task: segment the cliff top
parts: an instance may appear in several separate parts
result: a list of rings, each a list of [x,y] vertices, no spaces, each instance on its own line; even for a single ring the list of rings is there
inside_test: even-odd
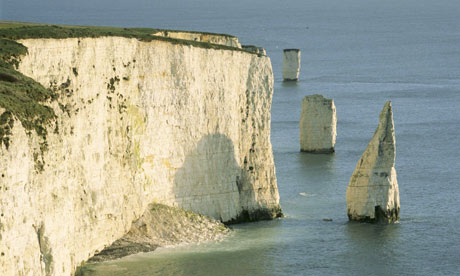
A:
[[[231,38],[236,38],[236,36],[221,33],[201,32],[197,31],[181,30],[162,29],[156,28],[123,28],[119,27],[97,26],[84,26],[64,25],[48,24],[42,23],[26,22],[8,21],[0,20],[0,29],[9,28],[25,27],[36,26],[55,26],[67,28],[83,28],[95,30],[116,31],[121,29],[124,30],[144,31],[149,34],[151,33],[168,31],[166,32],[181,32],[193,34],[203,34],[208,35],[221,36]]]
[[[235,38],[235,36],[224,34],[190,31],[172,30],[149,28],[127,28],[96,26],[81,26],[57,25],[34,23],[28,23],[4,21],[0,21],[0,38],[15,40],[24,39],[52,38],[56,39],[73,38],[93,37],[116,36],[130,38],[135,38],[141,41],[150,41],[157,40],[169,42],[175,44],[189,45],[202,48],[240,51],[255,54],[254,52],[239,48],[223,45],[204,42],[153,35],[155,33],[163,32],[178,33],[202,34],[207,35],[220,36],[230,38]]]

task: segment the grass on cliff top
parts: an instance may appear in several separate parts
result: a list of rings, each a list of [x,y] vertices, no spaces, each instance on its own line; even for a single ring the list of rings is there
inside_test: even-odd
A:
[[[25,27],[30,26],[57,26],[65,28],[88,28],[94,30],[111,31],[115,32],[121,29],[125,30],[130,30],[144,32],[150,34],[157,32],[167,31],[168,32],[181,32],[195,34],[214,35],[227,37],[232,38],[236,38],[235,36],[227,34],[196,31],[184,30],[176,30],[153,28],[122,28],[118,27],[98,26],[84,26],[62,25],[50,24],[42,23],[26,22],[8,21],[4,21],[0,20],[0,29],[9,28]]]
[[[167,37],[151,35],[154,33],[165,31],[172,32],[178,32],[195,33],[211,35],[225,36],[231,38],[231,35],[202,32],[186,31],[171,30],[148,28],[123,28],[115,27],[93,26],[79,26],[53,25],[33,23],[25,23],[0,21],[0,38],[5,38],[13,40],[23,39],[52,38],[58,39],[71,38],[99,37],[108,36],[116,36],[130,38],[135,38],[141,41],[151,41],[156,40],[169,42],[175,44],[189,45],[202,48],[213,49],[220,49],[247,52],[253,54],[255,53],[246,50],[229,46],[189,40],[178,39]]]

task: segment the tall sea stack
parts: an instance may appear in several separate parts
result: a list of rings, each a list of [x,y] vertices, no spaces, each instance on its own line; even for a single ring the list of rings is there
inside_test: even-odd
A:
[[[331,153],[335,151],[334,149],[336,138],[336,123],[337,121],[335,105],[333,99],[328,99],[321,95],[307,95],[302,101],[302,105],[300,123],[300,147],[302,152],[321,153]]]
[[[388,101],[380,114],[380,121],[374,135],[360,159],[352,175],[346,194],[348,216],[350,220],[368,222],[375,222],[392,223],[399,219],[400,204],[399,199],[399,191],[395,167],[395,157],[396,149],[395,144],[394,123],[391,102]]]
[[[300,66],[301,54],[299,49],[284,49],[283,52],[283,62],[282,73],[284,81],[297,81],[299,76]]]

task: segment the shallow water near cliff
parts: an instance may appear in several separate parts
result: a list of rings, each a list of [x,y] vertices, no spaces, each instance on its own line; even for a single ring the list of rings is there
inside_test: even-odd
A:
[[[282,208],[287,218],[277,220],[237,225],[232,236],[222,242],[166,249],[89,267],[88,275],[394,275],[455,275],[460,273],[460,224],[459,215],[460,127],[460,7],[457,0],[433,1],[424,0],[388,1],[361,0],[339,1],[222,1],[200,0],[183,3],[175,0],[165,3],[137,0],[128,3],[80,1],[72,5],[50,0],[28,3],[24,0],[5,0],[0,7],[0,19],[72,24],[158,27],[228,33],[238,36],[241,42],[265,47],[272,61],[275,78],[275,91],[272,110],[272,138]],[[346,214],[345,191],[354,168],[377,126],[379,112],[387,99],[393,102],[397,148],[396,166],[401,198],[401,222],[394,225],[376,225],[349,223]],[[334,98],[338,117],[338,135],[335,155],[318,155],[299,153],[299,123],[301,98],[315,92]],[[302,68],[299,83],[283,83],[281,77],[281,54],[283,48],[300,48],[302,52]]]

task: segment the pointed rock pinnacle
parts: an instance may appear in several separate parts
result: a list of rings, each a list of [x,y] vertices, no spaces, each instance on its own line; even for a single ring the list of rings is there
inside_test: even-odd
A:
[[[400,204],[399,199],[399,191],[395,167],[395,156],[396,152],[394,126],[393,116],[391,102],[388,101],[381,112],[379,124],[372,138],[357,164],[349,183],[346,194],[348,216],[350,220],[369,222],[377,222],[392,223],[399,219]]]

